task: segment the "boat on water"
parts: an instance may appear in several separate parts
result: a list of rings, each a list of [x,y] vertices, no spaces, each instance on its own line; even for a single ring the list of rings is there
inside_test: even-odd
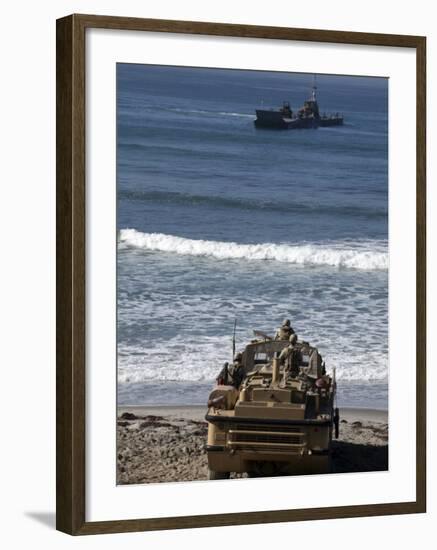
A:
[[[257,117],[254,123],[257,128],[280,129],[314,129],[320,127],[326,127],[343,125],[344,120],[343,115],[339,113],[321,114],[319,108],[316,95],[317,88],[314,80],[310,97],[306,100],[301,108],[295,113],[291,108],[289,102],[284,102],[282,107],[276,110],[256,109],[256,115]]]

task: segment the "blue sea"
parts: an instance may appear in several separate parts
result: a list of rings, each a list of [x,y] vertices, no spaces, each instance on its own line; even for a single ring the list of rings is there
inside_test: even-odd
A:
[[[317,75],[317,96],[321,112],[343,112],[345,121],[342,127],[281,131],[255,129],[255,108],[278,108],[286,100],[296,110],[310,94],[314,75],[252,71],[117,64],[117,200],[118,404],[205,404],[211,387],[224,361],[232,360],[232,327],[237,319],[237,349],[242,349],[258,329],[272,335],[284,318],[289,318],[298,336],[318,347],[329,371],[336,369],[339,405],[388,409],[388,80],[380,78]]]

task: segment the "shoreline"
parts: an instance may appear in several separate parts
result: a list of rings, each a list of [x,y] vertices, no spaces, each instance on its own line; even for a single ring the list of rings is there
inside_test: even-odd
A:
[[[202,405],[160,406],[118,406],[117,411],[117,484],[132,484],[204,480],[208,479],[207,455],[204,447],[207,435],[206,407]],[[333,473],[379,471],[388,470],[388,411],[371,409],[343,408],[340,412],[340,438],[333,441]]]
[[[126,412],[134,414],[138,416],[145,416],[148,414],[153,414],[161,416],[183,416],[187,418],[203,421],[208,408],[204,405],[149,405],[119,405],[117,408],[117,417]],[[340,413],[340,418],[352,422],[359,420],[388,423],[388,411],[381,409],[364,408],[356,407],[339,407]]]

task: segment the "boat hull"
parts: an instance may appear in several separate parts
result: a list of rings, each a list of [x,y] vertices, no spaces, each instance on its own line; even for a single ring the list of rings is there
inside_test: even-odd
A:
[[[319,127],[326,127],[343,125],[343,117],[339,116],[325,117],[303,117],[305,118],[295,117],[291,118],[285,117],[281,111],[261,110],[256,110],[257,119],[254,122],[256,128],[265,129],[278,129],[282,130],[293,129],[315,129]]]

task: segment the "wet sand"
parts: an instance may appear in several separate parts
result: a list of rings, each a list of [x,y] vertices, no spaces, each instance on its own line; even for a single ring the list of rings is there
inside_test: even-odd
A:
[[[129,484],[199,480],[206,480],[208,473],[206,453],[203,447],[206,441],[207,424],[204,419],[206,411],[205,406],[179,406],[175,407],[120,407],[118,411],[117,430],[117,484]],[[333,441],[333,470],[337,473],[388,470],[388,412],[366,409],[341,409],[340,438]]]

